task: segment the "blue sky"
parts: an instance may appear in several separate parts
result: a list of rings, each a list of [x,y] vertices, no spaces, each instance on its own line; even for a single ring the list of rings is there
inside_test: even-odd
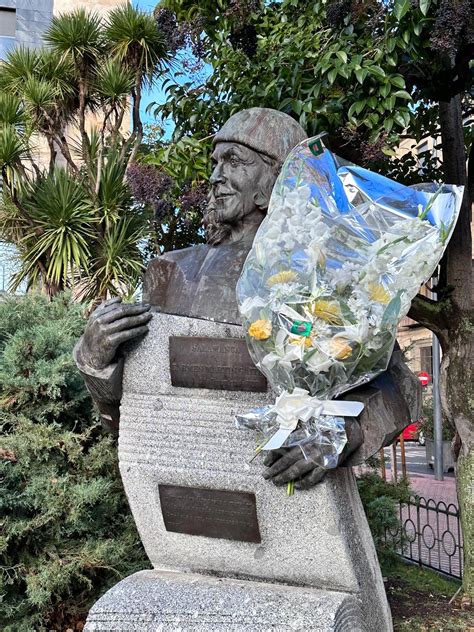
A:
[[[164,101],[164,94],[158,86],[149,91],[145,94],[143,98],[142,111],[142,119],[144,123],[151,123],[155,122],[155,118],[153,116],[146,114],[145,110],[149,103],[156,101],[160,103]],[[158,3],[158,0],[137,0],[136,2],[137,6],[143,10],[152,11]]]
[[[155,102],[159,104],[164,103],[167,97],[158,84],[144,94],[141,107],[142,119],[145,124],[157,122],[154,116],[146,113],[146,109],[149,104]],[[135,0],[138,7],[143,10],[152,12],[155,7],[158,3],[158,0]],[[192,76],[183,71],[183,75],[173,77],[177,83],[184,83],[192,78]],[[169,138],[173,130],[174,126],[172,122],[168,121],[165,125],[165,137]],[[199,74],[201,80],[210,70],[210,68],[205,67]]]

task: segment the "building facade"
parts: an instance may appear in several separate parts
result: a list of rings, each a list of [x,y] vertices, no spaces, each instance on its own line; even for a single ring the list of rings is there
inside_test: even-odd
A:
[[[16,44],[35,47],[41,45],[43,33],[50,23],[54,10],[54,0],[0,0],[0,59],[11,48]]]
[[[53,16],[62,13],[67,13],[80,7],[95,11],[102,16],[112,9],[127,2],[126,0],[5,0],[0,0],[0,60],[15,44],[33,47],[41,46],[43,33],[50,23]]]

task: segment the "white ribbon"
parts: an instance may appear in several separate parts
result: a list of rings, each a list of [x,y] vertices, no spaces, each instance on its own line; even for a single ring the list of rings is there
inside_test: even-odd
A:
[[[364,404],[353,401],[320,400],[315,397],[311,397],[307,390],[296,387],[292,393],[285,391],[277,397],[274,405],[269,412],[277,413],[277,421],[279,428],[276,432],[262,448],[264,450],[272,450],[280,448],[291,433],[296,429],[299,420],[307,423],[313,416],[326,415],[344,417],[357,417],[364,408]]]

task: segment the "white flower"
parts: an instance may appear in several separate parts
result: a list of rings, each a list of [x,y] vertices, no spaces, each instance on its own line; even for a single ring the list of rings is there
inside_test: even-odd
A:
[[[272,311],[278,312],[283,304],[287,302],[294,302],[298,297],[300,289],[299,283],[281,283],[271,287],[268,294],[268,303]]]
[[[311,197],[311,191],[310,187],[306,185],[301,185],[292,190],[285,187],[283,195],[286,205],[290,205],[294,208],[306,207],[308,202]]]
[[[240,312],[245,319],[252,320],[253,318],[252,313],[259,310],[267,305],[266,301],[260,297],[257,296],[253,297],[247,297],[240,306]]]
[[[333,285],[340,291],[341,291],[348,286],[357,282],[361,273],[361,267],[352,261],[345,261],[340,268],[326,268],[326,274]]]
[[[289,334],[286,330],[280,329],[277,334],[275,340],[275,351],[264,356],[261,361],[261,366],[270,370],[277,364],[282,368],[290,371],[294,362],[303,360],[304,348],[302,345],[292,344],[288,344]]]
[[[394,236],[397,238],[404,235],[411,241],[418,241],[431,232],[436,233],[436,229],[425,220],[423,220],[418,217],[410,218],[400,221],[394,223],[392,228]]]
[[[309,245],[304,251],[308,258],[307,267],[311,269],[318,265],[324,265],[326,259],[324,243],[320,240],[313,240]]]
[[[306,364],[313,374],[317,375],[328,370],[331,366],[337,362],[331,357],[321,351],[316,351],[315,353],[311,353],[306,361]]]
[[[344,326],[341,330],[341,335],[360,344],[364,344],[370,335],[370,326],[369,319],[365,316],[362,313],[359,317],[357,324]]]

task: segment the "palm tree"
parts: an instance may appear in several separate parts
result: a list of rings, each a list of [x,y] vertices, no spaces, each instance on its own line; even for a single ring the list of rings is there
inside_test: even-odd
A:
[[[46,47],[36,52],[22,47],[11,51],[0,68],[0,168],[2,175],[2,201],[0,205],[0,239],[16,244],[22,264],[13,282],[13,289],[25,279],[29,287],[40,286],[51,295],[74,284],[83,297],[92,300],[112,294],[134,292],[143,269],[143,255],[139,245],[151,226],[151,216],[134,203],[126,182],[126,171],[142,140],[140,109],[143,86],[152,83],[167,67],[169,56],[164,40],[152,17],[129,5],[111,11],[107,22],[83,9],[55,17],[45,35]],[[34,138],[45,138],[49,148],[49,167],[43,170],[31,160]],[[123,134],[123,123],[132,96],[132,134]],[[99,128],[86,129],[89,113],[100,114]],[[68,137],[68,128],[77,123],[80,133],[79,143]],[[64,158],[65,168],[57,167],[58,154]]]
[[[45,32],[44,39],[56,53],[60,54],[62,59],[72,63],[77,78],[79,98],[79,105],[77,111],[77,120],[86,158],[89,141],[86,129],[86,112],[90,103],[92,79],[99,64],[102,60],[105,47],[101,18],[94,12],[88,12],[83,8],[79,8],[68,14],[63,14],[54,17],[49,28]],[[86,165],[91,168],[90,162],[86,159]]]
[[[140,112],[143,85],[151,85],[166,69],[170,61],[170,53],[165,37],[157,28],[156,22],[152,16],[128,4],[110,11],[106,32],[107,43],[112,53],[116,59],[134,74],[134,84],[132,88],[132,133],[130,142],[133,147],[130,157],[130,163],[134,159],[143,136],[143,129]]]

